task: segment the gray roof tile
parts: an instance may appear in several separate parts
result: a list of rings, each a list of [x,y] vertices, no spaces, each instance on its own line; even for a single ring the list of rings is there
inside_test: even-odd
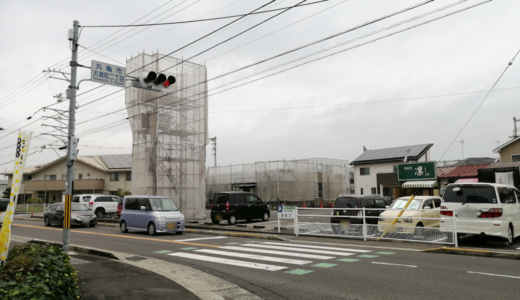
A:
[[[120,154],[116,155],[101,155],[99,156],[105,164],[106,165],[108,169],[127,169],[132,168],[132,155],[130,154]]]

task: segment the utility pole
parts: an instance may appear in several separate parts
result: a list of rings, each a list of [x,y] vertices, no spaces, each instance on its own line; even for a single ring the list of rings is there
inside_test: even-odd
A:
[[[211,138],[208,139],[211,141],[212,141],[212,147],[214,159],[214,167],[218,166],[217,165],[216,154],[217,147],[216,149],[217,138],[215,137]]]
[[[461,143],[462,155],[462,160],[464,164],[464,155],[463,148],[464,140],[463,139],[459,141]]]
[[[515,116],[513,119],[514,123],[513,136],[509,137],[512,138],[513,138],[513,139],[518,137],[518,131],[516,123],[520,121],[520,119],[517,120]]]
[[[77,77],[78,45],[79,21],[75,20],[73,22],[73,29],[69,31],[69,39],[71,42],[72,55],[70,63],[71,69],[70,89],[69,112],[67,155],[66,161],[67,165],[67,171],[65,193],[64,214],[62,239],[64,251],[70,251],[70,228],[71,206],[73,191],[73,186],[74,172],[73,165],[77,155],[77,149],[78,138],[74,137],[75,131],[75,114],[76,96],[77,86],[76,88]]]

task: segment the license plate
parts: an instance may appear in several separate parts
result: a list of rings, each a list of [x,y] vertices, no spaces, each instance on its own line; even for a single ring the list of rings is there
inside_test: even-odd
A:
[[[176,227],[176,223],[167,223],[167,229],[175,229]]]

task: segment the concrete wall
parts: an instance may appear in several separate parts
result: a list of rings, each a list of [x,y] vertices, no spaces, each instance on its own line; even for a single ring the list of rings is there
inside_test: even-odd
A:
[[[517,141],[501,149],[500,154],[501,162],[511,162],[512,160],[512,155],[520,155],[520,140],[517,140]]]

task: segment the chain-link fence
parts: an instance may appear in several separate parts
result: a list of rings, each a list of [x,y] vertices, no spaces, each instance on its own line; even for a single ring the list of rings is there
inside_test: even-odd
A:
[[[385,240],[395,240],[444,244],[457,244],[456,226],[440,229],[441,222],[450,221],[456,223],[455,219],[440,215],[441,209],[408,209],[404,210],[398,209],[348,208],[334,209],[312,208],[296,208],[295,225],[295,235],[304,235],[329,236],[337,237],[354,238]],[[441,211],[453,211],[444,209]]]
[[[16,206],[15,213],[21,214],[24,213],[34,213],[41,212],[45,211],[45,210],[49,204],[17,204]]]

